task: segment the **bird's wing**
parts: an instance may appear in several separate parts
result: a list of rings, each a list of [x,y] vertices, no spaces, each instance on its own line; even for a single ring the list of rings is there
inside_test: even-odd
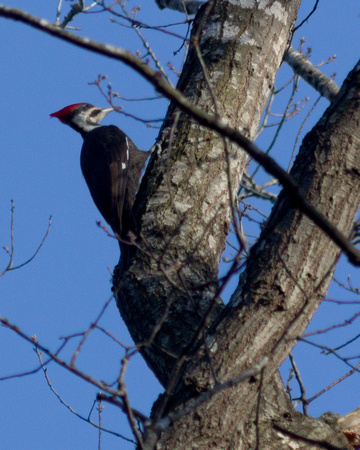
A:
[[[124,231],[123,214],[126,198],[129,164],[128,138],[121,130],[114,126],[102,126],[90,132],[85,136],[81,154],[81,166],[83,174],[95,204],[104,218],[109,224],[114,232],[120,237]]]
[[[128,208],[126,204],[126,197],[128,181],[129,167],[129,153],[128,138],[122,133],[120,144],[121,148],[119,150],[117,143],[113,145],[108,146],[106,150],[108,158],[111,192],[111,206],[112,222],[119,226],[116,231],[119,235],[119,237],[123,237],[123,235],[127,230],[127,217],[123,214]]]

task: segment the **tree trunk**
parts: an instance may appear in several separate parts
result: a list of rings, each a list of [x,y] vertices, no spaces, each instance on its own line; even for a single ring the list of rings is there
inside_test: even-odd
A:
[[[221,137],[199,125],[170,105],[157,147],[151,159],[137,197],[138,249],[128,272],[115,282],[119,308],[135,342],[147,344],[140,347],[144,357],[162,384],[166,386],[179,356],[194,346],[199,325],[212,303],[217,289],[218,265],[223,250],[231,219],[229,185],[232,199],[236,192],[247,161],[247,153],[230,143],[225,143]],[[199,42],[203,61],[199,61],[196,49],[192,45],[177,87],[200,108],[217,113],[232,125],[251,138],[255,135],[263,110],[287,45],[292,25],[295,21],[300,1],[269,1],[266,6],[241,7],[239,0],[207,2],[195,19],[192,36]],[[217,298],[213,316],[223,307]]]
[[[261,238],[252,250],[248,263],[230,307],[225,309],[217,295],[218,266],[231,219],[231,204],[247,161],[246,152],[199,125],[171,105],[137,197],[137,248],[128,271],[115,278],[114,289],[121,314],[146,361],[167,391],[154,408],[154,418],[182,409],[182,403],[215,386],[214,373],[220,382],[232,379],[257,364],[267,355],[270,359],[262,374],[216,395],[176,422],[161,435],[157,448],[255,448],[263,438],[262,448],[288,448],[291,440],[309,448],[321,448],[319,441],[326,440],[337,448],[347,448],[346,439],[323,421],[308,419],[294,412],[286,397],[277,369],[305,328],[325,294],[339,254],[337,247],[289,202],[285,193],[281,194]],[[200,108],[219,115],[250,138],[254,136],[264,107],[286,48],[301,0],[246,2],[233,0],[209,2],[197,14],[192,33],[193,43],[177,87]],[[359,132],[356,128],[359,118],[358,98],[350,95],[350,85],[346,85],[318,125],[307,137],[291,173],[303,187],[308,199],[345,233],[349,231],[359,203]],[[206,349],[199,348],[212,322],[213,328]],[[359,83],[359,73],[354,71],[348,83]],[[154,446],[149,433],[148,449]]]
[[[266,386],[269,398],[280,385],[274,386],[274,377],[278,368],[302,334],[325,295],[339,256],[339,250],[329,238],[289,202],[286,192],[282,192],[259,240],[253,248],[245,270],[241,278],[226,315],[217,328],[210,353],[211,357],[211,367],[205,358],[193,362],[182,379],[182,385],[177,391],[176,403],[197,392],[201,392],[214,386],[213,372],[221,382],[234,378],[259,362],[266,355],[270,359],[260,377],[250,379],[214,397],[178,422],[161,437],[163,448],[191,448],[191,443],[196,442],[198,448],[212,448],[211,443],[216,435],[216,448],[253,448],[255,434],[250,428],[270,420],[283,422],[281,426],[275,423],[276,436],[278,440],[285,436],[313,448],[322,448],[324,439],[328,441],[328,448],[348,448],[344,435],[333,430],[334,424],[316,420],[312,422],[289,409],[286,416],[281,417],[278,404],[265,401],[268,406],[256,425],[253,420],[259,394],[259,386]],[[302,186],[308,199],[325,214],[344,234],[348,236],[360,203],[360,96],[360,64],[358,64],[346,80],[336,100],[327,110],[316,126],[305,138],[291,173]],[[274,440],[273,444],[267,443],[264,448],[280,448],[279,442]],[[324,434],[318,430],[321,422]],[[314,428],[314,433],[309,433],[309,427]],[[265,398],[260,391],[261,399]]]

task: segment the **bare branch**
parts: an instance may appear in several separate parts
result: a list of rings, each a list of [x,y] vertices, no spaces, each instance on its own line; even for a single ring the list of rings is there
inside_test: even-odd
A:
[[[360,317],[360,311],[356,312],[351,318],[345,320],[341,323],[336,324],[328,327],[327,328],[318,330],[304,334],[304,337],[307,337],[321,334],[326,333],[334,329],[345,327],[349,325],[358,318]],[[337,347],[337,349],[336,350],[342,347],[343,347],[342,345],[341,347]]]
[[[75,367],[58,357],[58,355],[54,353],[36,341],[31,337],[21,331],[19,327],[9,322],[6,318],[0,317],[0,324],[7,328],[11,330],[23,339],[28,342],[34,345],[41,350],[41,351],[49,356],[51,360],[55,362],[60,366],[66,369],[70,372],[87,382],[95,386],[99,389],[115,397],[117,397],[120,393],[116,390],[110,388],[109,386],[102,382],[100,382],[84,372],[80,371]],[[35,370],[38,371],[39,369]]]
[[[83,0],[79,0],[78,2],[72,5],[71,4],[71,9],[62,22],[59,26],[60,28],[65,29],[70,22],[74,19],[76,15],[80,14],[84,9],[84,2]]]
[[[17,266],[13,267],[13,262],[15,250],[14,233],[14,212],[15,208],[13,200],[11,200],[11,225],[10,223],[11,240],[10,249],[5,246],[3,248],[8,254],[10,258],[8,264],[4,270],[0,274],[1,278],[6,272],[19,269],[19,268],[23,267],[32,261],[36,256],[40,250],[44,243],[50,231],[52,220],[52,216],[49,217],[49,221],[47,229],[43,238],[37,249],[36,249],[34,253],[28,260],[21,264]]]
[[[293,33],[301,27],[304,23],[308,21],[310,17],[314,14],[317,8],[318,4],[320,0],[316,0],[313,9],[311,11],[305,18],[301,23],[294,28]]]
[[[111,295],[111,296],[107,301],[100,312],[94,323],[92,323],[88,329],[83,333],[83,337],[80,342],[73,354],[72,358],[71,359],[71,366],[74,366],[75,364],[76,359],[80,352],[90,332],[96,328],[99,321],[112,300],[113,300],[113,295]]]
[[[63,0],[59,0],[59,3],[57,8],[56,17],[55,25],[59,26],[60,24],[60,19],[62,3]]]
[[[44,236],[41,242],[38,247],[34,253],[28,260],[21,264],[15,267],[12,267],[8,270],[16,270],[26,265],[32,261],[36,256],[40,250],[49,234],[51,225],[52,223],[52,216],[50,216],[48,226]]]
[[[155,65],[162,75],[167,82],[171,85],[172,85],[171,81],[168,77],[159,60],[156,56],[150,45],[143,35],[140,31],[138,27],[133,23],[131,27],[136,33],[139,37],[145,48],[147,52],[145,56],[149,55],[152,59],[154,61]],[[120,6],[126,16],[130,19],[131,19],[128,12],[126,10],[124,4],[120,4]]]
[[[333,382],[329,385],[313,396],[309,399],[306,401],[309,403],[311,402],[332,388],[336,385],[343,381],[345,379],[357,372],[360,366],[360,363],[358,363],[354,368]]]
[[[335,82],[324,74],[309,61],[307,60],[305,56],[297,51],[292,47],[290,47],[284,57],[284,59],[290,66],[296,74],[300,76],[324,97],[328,99],[332,103],[339,92],[339,88]]]
[[[58,399],[62,405],[66,407],[69,411],[80,419],[90,424],[99,430],[99,434],[102,430],[103,431],[113,435],[121,438],[127,441],[135,444],[135,441],[128,438],[123,435],[113,431],[105,428],[101,426],[100,419],[98,425],[90,419],[90,413],[88,418],[86,418],[73,409],[69,404],[65,402],[61,396],[55,389],[48,375],[47,370],[42,360],[42,354],[36,345],[35,349],[45,377],[47,383],[50,389]]]
[[[196,107],[178,91],[170,86],[162,77],[160,73],[155,71],[128,51],[113,46],[92,41],[57,28],[43,19],[39,19],[17,9],[0,6],[0,16],[23,22],[35,28],[80,47],[125,63],[151,83],[155,88],[169,98],[180,108],[191,115],[201,124],[228,138],[239,145],[269,173],[279,180],[295,206],[305,214],[329,236],[340,248],[348,258],[350,262],[356,266],[360,266],[360,253],[337,228],[304,197],[302,189],[285,170],[268,155],[263,152],[254,144],[237,130],[227,125],[225,121]]]
[[[13,266],[14,246],[14,210],[15,208],[13,200],[11,200],[11,225],[10,223],[11,240],[10,249],[6,248],[8,247],[3,247],[3,248],[8,254],[10,258],[7,266],[0,275],[1,278],[7,271],[11,270],[12,266]]]
[[[300,388],[300,401],[302,402],[304,415],[308,415],[308,405],[310,402],[306,397],[306,390],[301,378],[300,373],[296,364],[293,356],[291,352],[289,355],[289,359],[292,366],[293,371]]]

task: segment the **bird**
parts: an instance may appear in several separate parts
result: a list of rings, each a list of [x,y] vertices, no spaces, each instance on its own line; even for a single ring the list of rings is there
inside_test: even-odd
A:
[[[105,220],[110,226],[120,245],[122,270],[128,265],[130,256],[130,249],[126,242],[128,232],[134,229],[135,223],[133,208],[136,193],[139,189],[141,175],[150,151],[140,151],[133,142],[124,132],[114,125],[105,126],[98,123],[109,113],[114,111],[114,107],[100,108],[88,103],[74,103],[50,114],[51,118],[55,117],[81,134],[83,141],[80,158],[81,169],[94,203]]]

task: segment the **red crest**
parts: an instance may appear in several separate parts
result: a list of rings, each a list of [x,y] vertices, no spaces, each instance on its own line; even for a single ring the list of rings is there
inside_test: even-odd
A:
[[[72,104],[65,107],[58,111],[51,114],[50,115],[51,118],[54,117],[58,118],[62,123],[66,123],[68,120],[68,119],[72,112],[80,106],[84,104],[85,103],[75,103],[77,104]]]

